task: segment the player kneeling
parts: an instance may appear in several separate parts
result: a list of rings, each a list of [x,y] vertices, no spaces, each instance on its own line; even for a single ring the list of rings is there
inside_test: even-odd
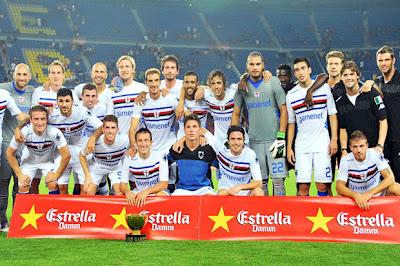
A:
[[[58,184],[57,182],[68,165],[71,157],[69,151],[66,140],[60,130],[56,128],[47,126],[48,118],[48,114],[45,107],[37,105],[31,108],[30,113],[30,124],[22,128],[21,132],[26,137],[22,143],[18,143],[14,136],[6,152],[6,156],[10,166],[18,179],[18,183],[19,193],[24,194],[30,193],[29,192],[32,181],[36,174],[39,169],[44,177],[50,194],[59,194]],[[21,145],[25,146],[23,150],[20,166],[19,166],[15,153]],[[57,149],[62,159],[58,168],[55,172],[54,160]]]
[[[120,190],[125,196],[129,205],[143,206],[146,202],[147,196],[151,195],[162,196],[170,195],[166,190],[168,186],[169,173],[168,166],[168,162],[166,156],[156,151],[152,150],[152,133],[146,128],[140,128],[135,134],[135,142],[137,146],[137,153],[133,158],[125,157],[122,170]],[[132,190],[129,189],[129,180],[135,183],[136,188]]]
[[[352,133],[350,137],[350,148],[352,152],[341,159],[339,170],[339,175],[337,179],[336,190],[339,195],[350,197],[354,199],[357,206],[365,210],[369,209],[368,201],[374,196],[396,195],[400,197],[400,184],[395,182],[395,178],[388,164],[382,155],[372,148],[368,148],[368,144],[366,135],[360,131],[357,130]]]
[[[113,115],[106,115],[103,120],[103,124],[102,128],[103,134],[97,139],[93,153],[93,156],[90,167],[84,151],[87,148],[83,148],[80,155],[80,160],[85,177],[84,186],[84,193],[88,195],[95,195],[97,191],[98,187],[104,176],[108,175],[115,195],[121,195],[119,190],[120,184],[120,177],[122,169],[122,161],[125,156],[125,153],[129,145],[129,140],[127,136],[118,134],[118,119]]]

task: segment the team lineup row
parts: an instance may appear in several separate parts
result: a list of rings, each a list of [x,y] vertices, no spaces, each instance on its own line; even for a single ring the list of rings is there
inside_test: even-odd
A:
[[[196,72],[187,72],[182,80],[178,80],[179,62],[175,56],[167,56],[162,60],[161,69],[148,69],[145,74],[145,84],[134,81],[136,64],[133,58],[123,55],[116,63],[120,75],[113,79],[112,86],[106,85],[107,69],[103,63],[96,63],[92,69],[92,84],[80,84],[74,90],[62,88],[65,69],[58,60],[49,65],[49,83],[35,89],[29,86],[30,74],[29,67],[23,63],[16,66],[13,82],[1,84],[1,119],[3,124],[1,197],[2,224],[6,223],[4,206],[10,178],[16,176],[20,194],[32,191],[31,183],[39,169],[45,177],[49,193],[67,193],[70,173],[74,172],[82,194],[95,194],[102,186],[106,174],[115,194],[125,193],[130,203],[143,204],[148,194],[168,193],[166,188],[173,190],[176,182],[175,195],[200,194],[213,194],[209,173],[210,165],[215,165],[219,170],[221,194],[243,194],[263,195],[267,188],[267,178],[272,177],[275,195],[285,195],[284,180],[287,174],[286,150],[288,163],[295,165],[299,195],[308,195],[313,170],[319,196],[329,195],[335,167],[331,160],[341,144],[342,165],[347,167],[346,172],[340,167],[337,188],[339,194],[353,197],[360,207],[366,208],[370,196],[387,189],[393,194],[398,194],[398,186],[394,179],[398,172],[398,137],[397,96],[400,92],[398,71],[394,68],[395,58],[391,47],[382,47],[377,53],[377,63],[383,75],[381,82],[368,81],[359,85],[360,72],[354,62],[344,62],[343,52],[333,51],[327,54],[328,83],[321,76],[314,82],[311,78],[311,67],[306,57],[294,60],[293,69],[298,83],[290,82],[291,70],[289,66],[280,66],[275,77],[265,70],[263,55],[257,52],[250,53],[246,61],[247,72],[236,86],[228,86],[223,72],[215,70],[210,73],[207,86],[199,86]],[[207,113],[211,113],[214,123],[214,136],[205,130]],[[239,127],[234,127],[228,132],[230,125],[239,125],[243,117],[248,127],[248,135]],[[394,175],[381,154],[387,142],[388,157]],[[18,125],[13,115],[24,122],[30,109],[30,125],[23,127],[24,123]],[[135,181],[136,188],[131,192],[127,181]],[[177,165],[177,173],[167,164],[174,161]],[[357,130],[364,131],[352,140],[351,134]],[[368,149],[367,139],[374,149]],[[205,140],[209,143],[203,146],[199,144]],[[125,149],[131,156],[125,158]],[[93,154],[91,159],[85,154]],[[196,116],[187,116],[190,112]],[[360,151],[355,152],[355,145]]]

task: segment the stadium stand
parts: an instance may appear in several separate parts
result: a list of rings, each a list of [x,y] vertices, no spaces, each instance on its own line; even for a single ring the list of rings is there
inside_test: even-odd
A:
[[[397,15],[400,9],[394,1],[367,1],[351,3],[344,1],[334,6],[329,4],[311,0],[305,4],[301,1],[270,1],[266,2],[250,1],[235,1],[230,4],[222,2],[211,4],[206,1],[197,3],[175,0],[150,2],[146,1],[79,1],[23,0],[0,0],[0,42],[4,41],[3,52],[6,57],[0,71],[0,80],[6,80],[14,63],[25,61],[31,64],[35,72],[33,83],[42,83],[44,78],[42,74],[46,62],[36,62],[45,58],[54,58],[61,54],[68,64],[70,84],[89,79],[91,65],[98,61],[105,61],[109,68],[110,78],[116,73],[115,60],[122,54],[130,54],[136,59],[138,67],[137,72],[138,79],[142,80],[145,68],[157,66],[160,56],[170,53],[177,54],[182,64],[181,74],[189,70],[197,71],[204,83],[209,70],[219,68],[225,71],[229,81],[236,81],[244,69],[244,62],[249,50],[259,50],[263,52],[267,60],[267,67],[274,72],[275,67],[282,63],[291,63],[295,56],[309,56],[315,74],[324,71],[325,63],[324,54],[331,49],[343,50],[347,56],[358,63],[365,77],[369,78],[377,72],[374,56],[375,49],[384,43],[396,47],[400,45],[400,28]]]

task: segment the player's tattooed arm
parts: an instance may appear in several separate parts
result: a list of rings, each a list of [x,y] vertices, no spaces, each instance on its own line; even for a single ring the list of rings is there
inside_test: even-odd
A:
[[[319,74],[312,85],[307,91],[306,97],[305,98],[305,102],[309,108],[310,107],[313,106],[313,99],[312,95],[314,91],[315,91],[325,84],[328,81],[329,77],[327,74],[323,73],[322,73],[320,74]]]

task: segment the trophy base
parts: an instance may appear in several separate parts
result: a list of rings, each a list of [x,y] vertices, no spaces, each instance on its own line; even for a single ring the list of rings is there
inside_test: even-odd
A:
[[[144,234],[135,235],[131,234],[126,234],[126,242],[141,242],[145,240],[146,239],[146,235]]]

